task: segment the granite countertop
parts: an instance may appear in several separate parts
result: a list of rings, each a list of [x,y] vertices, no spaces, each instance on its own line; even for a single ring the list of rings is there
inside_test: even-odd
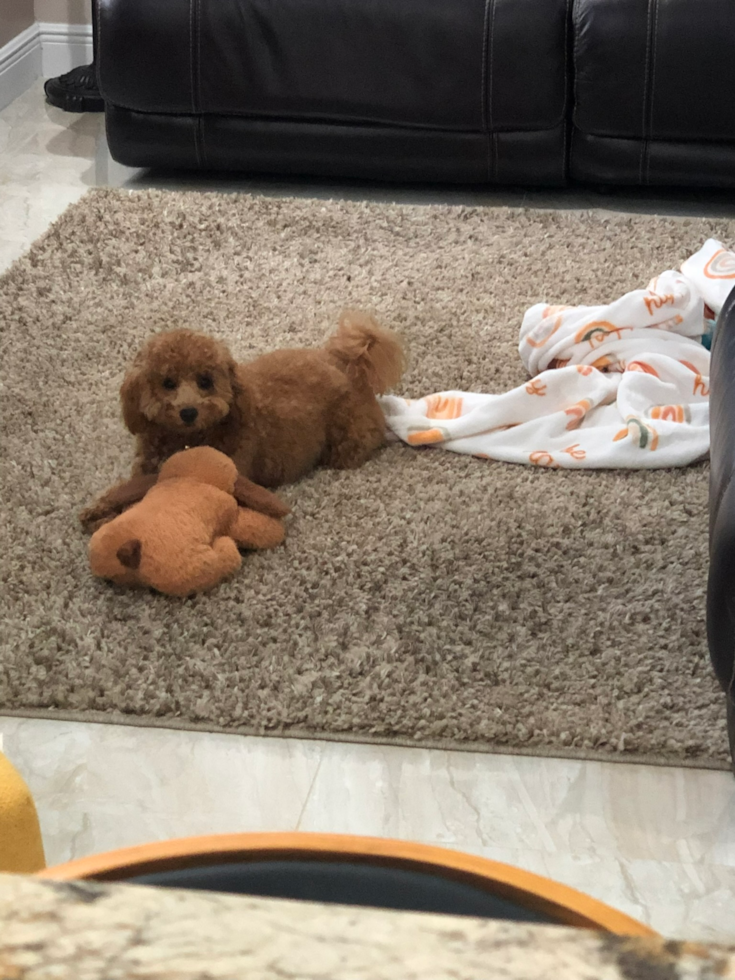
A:
[[[629,939],[581,930],[419,914],[132,886],[42,881],[23,876],[0,875],[0,980],[306,980],[482,980],[674,980],[735,979],[735,947],[712,947],[647,939]]]

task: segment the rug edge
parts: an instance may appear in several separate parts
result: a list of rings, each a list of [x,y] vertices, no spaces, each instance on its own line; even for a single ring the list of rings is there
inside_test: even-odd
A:
[[[422,739],[420,743],[404,737],[353,735],[346,733],[323,733],[294,728],[288,731],[265,731],[246,726],[231,728],[170,718],[158,718],[146,716],[131,716],[120,713],[55,709],[14,709],[0,708],[0,718],[7,717],[114,725],[139,728],[148,728],[275,739],[293,739],[406,748],[419,750],[424,749],[493,755],[517,756],[649,766],[731,772],[731,762],[703,758],[679,759],[653,754],[625,755],[598,750],[534,747],[530,748],[514,747],[483,742],[462,742],[450,739]]]

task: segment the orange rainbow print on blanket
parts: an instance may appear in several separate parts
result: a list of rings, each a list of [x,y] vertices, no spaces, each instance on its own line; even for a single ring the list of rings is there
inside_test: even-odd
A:
[[[435,419],[448,420],[460,417],[463,403],[462,397],[452,396],[431,395],[426,400],[426,417],[430,419]]]
[[[543,467],[558,467],[559,464],[555,462],[553,455],[546,451],[534,451],[529,456],[530,463],[536,466]]]
[[[636,371],[648,374],[653,376],[659,378],[657,371],[649,364],[645,361],[635,360],[628,363],[627,367],[627,371]]]
[[[696,366],[689,362],[684,360],[680,360],[680,363],[694,373],[695,377],[693,387],[693,395],[700,395],[703,397],[709,397],[710,390],[703,377]]]
[[[565,453],[565,454],[569,454],[573,459],[583,461],[586,457],[586,452],[577,444],[575,444],[561,451]]]
[[[653,452],[657,449],[659,441],[658,433],[652,426],[648,426],[641,420],[636,417],[632,416],[626,419],[626,427],[618,432],[613,438],[614,443],[629,436],[637,440],[639,448],[643,449],[648,448]]]
[[[548,306],[543,312],[541,321],[526,339],[527,346],[537,349],[543,347],[556,332],[560,327],[563,321],[563,312],[571,308],[567,306]]]
[[[534,395],[542,397],[546,395],[546,385],[543,383],[536,380],[532,380],[526,384],[525,389],[526,393],[530,395]]]
[[[650,410],[650,417],[657,420],[674,422],[679,423],[689,422],[691,417],[688,406],[678,404],[676,405],[667,405],[653,406]]]
[[[700,395],[703,397],[709,397],[710,389],[701,374],[697,374],[694,381],[693,390],[693,395]]]
[[[608,321],[593,321],[580,329],[575,336],[574,342],[578,344],[587,342],[593,348],[600,345],[611,338],[620,339],[622,333],[634,329],[631,327],[619,327]]]
[[[448,431],[442,428],[422,429],[418,427],[410,427],[407,436],[407,440],[408,444],[414,446],[431,445],[441,443],[447,440],[448,436]]]
[[[725,249],[721,249],[714,253],[705,266],[704,272],[705,277],[716,280],[722,280],[735,279],[735,254]]]
[[[662,296],[651,289],[651,295],[644,297],[644,303],[648,311],[649,315],[653,315],[655,311],[667,304],[673,305],[675,301],[675,298],[673,294],[667,294]]]
[[[571,430],[578,427],[591,407],[592,402],[588,399],[583,399],[565,410],[565,414],[570,416],[570,420],[567,424],[566,429]]]

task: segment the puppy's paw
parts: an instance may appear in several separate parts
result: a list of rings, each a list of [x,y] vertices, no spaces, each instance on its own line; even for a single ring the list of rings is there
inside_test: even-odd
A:
[[[121,512],[111,507],[103,501],[97,501],[80,512],[79,516],[79,520],[84,530],[90,533],[94,533],[100,527],[114,519]]]
[[[156,475],[139,475],[114,486],[80,513],[80,520],[83,527],[88,530],[93,530],[113,519],[134,504],[140,501],[156,482]]]

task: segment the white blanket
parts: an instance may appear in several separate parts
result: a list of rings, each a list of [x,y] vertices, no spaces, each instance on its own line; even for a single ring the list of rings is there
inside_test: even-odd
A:
[[[483,458],[551,467],[580,468],[656,468],[687,465],[706,456],[709,449],[709,351],[700,343],[712,310],[717,314],[735,280],[735,255],[713,239],[683,264],[683,272],[665,271],[644,289],[633,291],[608,306],[584,307],[536,305],[526,312],[521,326],[519,352],[532,380],[506,393],[495,395],[446,390],[413,401],[388,395],[381,401],[391,432],[410,445],[439,447]]]

